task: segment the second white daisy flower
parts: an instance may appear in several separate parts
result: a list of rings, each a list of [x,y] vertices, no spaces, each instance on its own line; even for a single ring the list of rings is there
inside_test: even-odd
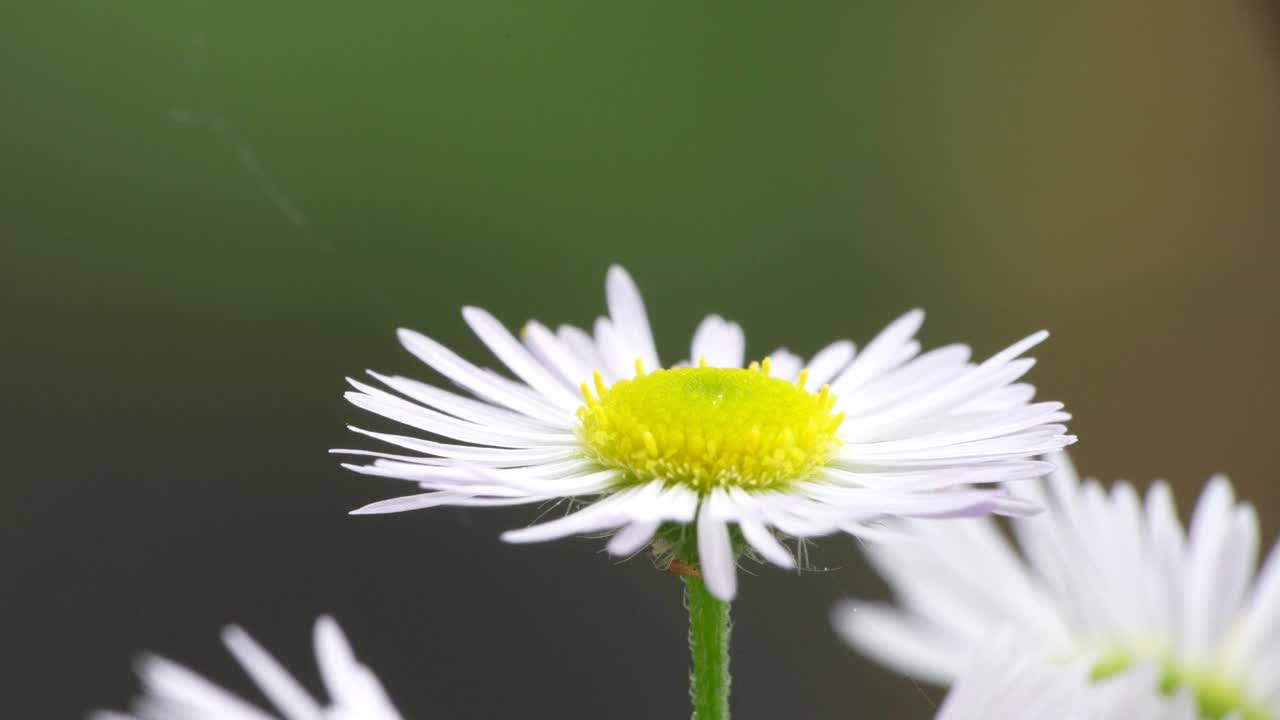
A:
[[[1029,458],[1071,444],[1061,403],[1033,402],[1034,388],[1018,382],[1034,362],[1021,356],[1048,335],[1037,332],[976,365],[963,344],[923,352],[914,338],[924,314],[913,310],[891,324],[859,352],[849,340],[832,343],[807,361],[783,349],[747,365],[742,328],[715,315],[706,318],[694,334],[688,358],[665,367],[658,356],[640,294],[625,271],[611,267],[606,282],[609,316],[597,319],[592,334],[567,325],[554,329],[530,321],[518,339],[484,309],[465,307],[463,317],[514,378],[472,364],[426,336],[406,329],[398,333],[405,348],[466,392],[459,393],[403,377],[370,374],[391,392],[353,379],[348,399],[357,406],[428,434],[424,437],[353,430],[414,453],[409,455],[359,450],[337,451],[375,457],[371,464],[346,466],[361,473],[410,481],[424,492],[375,503],[356,513],[387,513],[438,506],[505,506],[570,499],[584,506],[563,517],[503,535],[510,542],[545,541],[579,534],[610,533],[609,552],[629,556],[658,539],[682,552],[685,528],[696,528],[686,542],[712,594],[725,601],[736,594],[736,557],[744,545],[783,569],[797,562],[778,535],[802,538],[842,532],[868,535],[885,516],[943,517],[1025,513],[1035,506],[988,485],[1043,476],[1052,466]]]
[[[837,629],[854,647],[898,670],[944,684],[965,672],[972,648],[985,642],[993,631],[1012,624],[1027,653],[1048,652],[1064,658],[1079,656],[1097,658],[1093,675],[1104,678],[1139,662],[1155,663],[1161,668],[1160,688],[1191,691],[1204,718],[1254,720],[1280,719],[1280,549],[1272,551],[1255,578],[1260,535],[1254,507],[1235,501],[1231,485],[1223,476],[1209,481],[1184,531],[1167,484],[1155,482],[1143,501],[1129,483],[1116,483],[1108,494],[1096,481],[1081,483],[1064,454],[1049,482],[1020,488],[1030,499],[1047,507],[1046,513],[1012,521],[1017,545],[1010,544],[990,519],[962,520],[945,524],[907,522],[918,542],[870,544],[868,553],[900,599],[897,607],[849,600],[834,613]]]

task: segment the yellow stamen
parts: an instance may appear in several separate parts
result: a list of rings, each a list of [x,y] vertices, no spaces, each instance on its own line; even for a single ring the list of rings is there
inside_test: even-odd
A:
[[[815,474],[840,444],[835,434],[844,417],[830,413],[836,399],[825,386],[820,393],[807,392],[802,386],[769,376],[773,362],[768,358],[745,369],[707,367],[701,357],[699,367],[652,371],[644,375],[638,361],[636,377],[605,387],[601,373],[594,373],[595,394],[583,383],[584,405],[578,412],[581,436],[595,460],[623,471],[625,484],[658,480],[671,484],[683,484],[704,493],[715,487],[777,489]]]

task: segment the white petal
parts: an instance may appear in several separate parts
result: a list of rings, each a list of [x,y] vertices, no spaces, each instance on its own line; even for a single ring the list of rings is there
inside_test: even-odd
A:
[[[1153,568],[1170,608],[1172,617],[1180,617],[1182,594],[1180,586],[1185,554],[1185,532],[1178,516],[1171,491],[1167,483],[1157,480],[1148,491],[1144,508],[1147,521],[1148,544],[1151,549]]]
[[[628,556],[638,551],[651,541],[661,522],[654,520],[642,520],[633,522],[620,531],[611,539],[607,545],[608,552],[616,556]]]
[[[922,449],[931,449],[991,438],[1000,438],[1031,429],[1041,429],[1067,420],[1070,416],[1063,412],[1061,403],[1045,402],[1002,412],[974,413],[961,416],[942,416],[911,425],[911,433],[899,439],[882,441],[869,445],[879,452],[893,452]]]
[[[537,475],[537,469],[510,469],[476,468],[477,473],[503,485],[548,497],[571,497],[589,495],[606,491],[614,486],[619,475],[618,471],[611,469],[600,470],[589,463],[583,461],[575,473],[567,473],[558,477],[545,477]]]
[[[463,307],[463,317],[476,334],[508,368],[548,400],[566,411],[572,412],[583,403],[576,393],[570,391],[562,381],[556,379],[546,367],[540,362],[499,322],[492,315],[479,307]]]
[[[331,697],[336,698],[344,694],[342,689],[347,685],[351,672],[359,666],[350,645],[336,622],[331,617],[323,616],[317,620],[313,633],[314,651],[322,680]]]
[[[1249,598],[1238,629],[1235,635],[1237,639],[1233,652],[1235,664],[1247,670],[1269,667],[1258,662],[1255,657],[1262,649],[1280,647],[1280,541],[1272,547],[1257,576],[1257,580]],[[1280,692],[1280,673],[1271,673],[1265,670],[1255,670],[1255,674],[1274,675],[1274,692]]]
[[[1229,483],[1216,477],[1205,489],[1193,513],[1190,530],[1184,591],[1187,602],[1179,643],[1180,649],[1192,657],[1205,657],[1216,639],[1217,619],[1215,609],[1215,599],[1218,592],[1216,570],[1223,556],[1230,531],[1230,517],[1233,495]]]
[[[832,343],[821,350],[814,356],[808,365],[809,372],[806,383],[805,388],[811,392],[817,392],[823,385],[827,384],[853,360],[857,348],[854,343],[848,340],[841,340]]]
[[[545,447],[549,445],[575,445],[579,442],[571,432],[536,432],[517,426],[483,426],[458,419],[409,402],[372,387],[351,381],[363,392],[348,392],[343,396],[352,404],[396,421],[428,432],[463,441],[482,445],[516,447]]]
[[[795,557],[773,534],[767,524],[761,505],[770,501],[772,495],[756,495],[737,488],[730,488],[725,491],[724,501],[718,509],[722,519],[735,521],[747,542],[767,560],[784,569],[794,569],[796,565]]]
[[[740,368],[744,365],[745,339],[741,327],[735,323],[729,322],[717,315],[709,315],[700,324],[694,334],[691,345],[690,363],[696,367],[704,358],[709,367]]]
[[[795,557],[772,533],[762,522],[751,518],[740,518],[737,522],[745,540],[768,561],[784,569],[794,569],[796,565]]]
[[[854,419],[848,428],[842,427],[841,434],[864,442],[888,439],[903,432],[903,426],[914,421],[935,416],[943,411],[953,411],[956,406],[966,402],[992,389],[1014,381],[1026,373],[1035,362],[1030,359],[1022,359],[998,365],[983,364],[967,372],[962,376],[936,389],[888,406],[879,412]]]
[[[442,492],[432,492],[421,494],[399,497],[372,503],[352,511],[348,514],[357,515],[388,514],[444,506],[485,506],[494,507],[527,504],[546,499],[541,497],[491,498],[477,498],[456,493]]]
[[[975,366],[968,363],[969,347],[962,345],[950,345],[931,350],[913,359],[897,369],[883,374],[848,393],[839,395],[837,407],[843,409],[851,419],[880,412],[885,408],[906,398],[917,396],[953,381]]]
[[[524,395],[514,392],[496,377],[483,371],[425,335],[403,328],[398,331],[398,336],[403,346],[422,361],[464,388],[489,401],[506,407],[554,426],[562,426],[565,422],[565,412],[548,401],[535,401]]]
[[[1044,462],[1017,460],[1004,460],[991,462],[960,465],[946,464],[930,468],[893,468],[882,466],[871,468],[853,463],[840,462],[822,470],[820,476],[825,480],[834,484],[847,487],[861,487],[884,490],[915,491],[935,490],[968,484],[1008,483],[1045,476],[1053,471],[1053,465]],[[1031,502],[1036,502],[1036,498],[1028,498]],[[845,467],[855,468],[848,471]]]
[[[636,374],[635,360],[642,358],[633,351],[621,337],[612,321],[607,318],[598,318],[594,325],[595,344],[602,359],[604,376],[613,380],[633,378]],[[654,369],[646,365],[646,372]]]
[[[1217,591],[1213,605],[1211,636],[1219,646],[1241,616],[1256,567],[1260,533],[1256,511],[1251,504],[1243,504],[1234,508],[1230,520],[1230,529],[1216,572]]]
[[[358,716],[359,720],[398,719],[398,715],[376,676],[356,659],[349,644],[338,625],[331,617],[323,616],[317,620],[314,632],[314,648],[321,676],[334,705],[350,713],[354,720]],[[345,712],[337,717],[346,716]]]
[[[553,520],[524,528],[505,531],[501,537],[506,542],[520,544],[525,543],[542,542],[571,536],[617,529],[629,523],[632,518],[626,507],[626,499],[635,491],[626,491],[589,505],[578,511]]]
[[[798,379],[799,375],[804,366],[802,357],[790,352],[784,348],[779,348],[769,354],[771,365],[771,376],[780,379],[795,383]]]
[[[916,354],[919,346],[911,340],[924,321],[924,311],[917,309],[908,312],[889,325],[864,348],[841,374],[831,381],[831,390],[838,396],[848,393],[877,375],[892,369]]]
[[[320,706],[274,658],[245,632],[237,626],[230,626],[223,631],[223,642],[257,686],[279,711],[289,719],[322,718]]]
[[[139,673],[147,690],[153,697],[152,702],[160,701],[171,706],[178,702],[185,712],[202,713],[209,717],[223,717],[247,720],[274,720],[270,716],[184,667],[162,658],[148,656],[139,663]],[[147,715],[144,709],[140,714]]]
[[[882,448],[883,443],[859,443],[847,445],[841,448],[838,457],[842,459],[887,465],[937,464],[942,461],[968,459],[972,461],[1022,457],[1050,453],[1074,442],[1075,436],[1063,435],[1063,426],[1045,426],[1009,436],[968,442],[936,448],[895,451],[892,447]]]
[[[900,613],[877,604],[845,602],[838,607],[833,618],[837,633],[861,652],[892,666],[900,672],[936,684],[945,684],[961,670],[967,658],[967,649],[934,629],[904,622]]]
[[[610,381],[618,379],[610,374],[593,338],[589,333],[577,327],[568,325],[560,325],[556,331],[556,336],[577,359],[582,367],[591,371],[600,370]]]
[[[974,398],[954,408],[957,413],[1006,410],[1030,403],[1036,392],[1034,386],[1026,383],[1016,383],[996,388]]]
[[[729,533],[725,523],[715,515],[713,511],[718,503],[724,502],[722,491],[716,490],[704,500],[697,522],[697,537],[700,569],[708,591],[715,597],[723,602],[731,602],[736,594],[736,565]]]
[[[438,442],[405,436],[368,431],[352,426],[347,427],[353,431],[398,446],[436,457],[474,462],[488,462],[509,463],[515,465],[533,465],[564,460],[577,456],[581,452],[575,448],[563,446],[516,448],[487,447]],[[347,452],[335,450],[333,452]]]
[[[553,432],[573,427],[572,415],[566,414],[559,424],[551,424],[508,409],[453,393],[413,379],[396,376],[386,376],[373,371],[367,371],[369,375],[396,391],[425,406],[453,416],[461,420],[481,424],[496,424],[502,426],[515,426],[539,432]],[[354,387],[361,387],[353,380],[348,380]]]
[[[643,301],[636,285],[627,272],[619,266],[615,265],[609,268],[606,279],[606,296],[610,315],[624,345],[630,350],[631,360],[638,356],[649,371],[662,367],[654,343]]]
[[[543,363],[557,372],[559,376],[574,394],[576,400],[580,384],[591,380],[593,371],[600,364],[596,362],[584,362],[580,354],[575,352],[564,340],[539,323],[531,322],[526,325],[524,332],[524,341],[530,349]]]

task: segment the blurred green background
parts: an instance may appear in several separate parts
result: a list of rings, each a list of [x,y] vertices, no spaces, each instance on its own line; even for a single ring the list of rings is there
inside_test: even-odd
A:
[[[1080,466],[1102,477],[1171,478],[1186,509],[1208,473],[1225,469],[1262,512],[1268,539],[1280,525],[1280,493],[1274,479],[1280,188],[1280,42],[1275,6],[1254,0],[1093,0],[1061,4],[920,2],[278,2],[13,0],[0,9],[0,196],[9,419],[0,594],[0,716],[62,719],[130,696],[129,657],[143,647],[175,656],[246,692],[215,636],[222,623],[238,619],[311,681],[307,628],[316,612],[334,611],[410,717],[473,720],[518,712],[539,717],[684,718],[686,662],[678,583],[642,559],[615,565],[593,540],[508,548],[496,533],[531,519],[531,510],[347,518],[346,510],[401,489],[341,471],[325,449],[349,444],[343,377],[368,368],[427,375],[393,340],[396,326],[419,328],[476,359],[487,357],[456,314],[462,303],[483,304],[514,327],[528,318],[583,324],[602,311],[604,268],[621,261],[639,278],[666,358],[680,356],[699,317],[714,310],[744,323],[753,355],[784,345],[807,355],[837,336],[865,339],[906,308],[927,307],[926,343],[971,342],[982,355],[1042,326],[1054,331],[1032,380],[1075,412]],[[754,718],[930,717],[933,692],[873,667],[837,644],[826,617],[837,597],[884,593],[847,539],[824,542],[817,559],[835,570],[797,577],[765,569],[744,580],[736,633],[736,716]]]

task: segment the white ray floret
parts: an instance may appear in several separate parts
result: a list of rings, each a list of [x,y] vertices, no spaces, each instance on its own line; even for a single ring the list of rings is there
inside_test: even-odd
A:
[[[990,518],[968,519],[943,524],[902,521],[895,527],[918,538],[911,544],[871,543],[867,552],[899,598],[896,606],[850,600],[835,610],[836,629],[856,648],[898,670],[943,684],[963,673],[971,647],[983,643],[993,629],[1012,622],[1030,650],[1047,649],[1061,657],[1084,655],[1100,658],[1093,671],[1101,677],[1140,661],[1159,664],[1164,689],[1185,688],[1193,692],[1204,716],[1215,720],[1235,714],[1242,720],[1280,719],[1280,551],[1274,548],[1256,575],[1259,543],[1258,521],[1253,506],[1235,501],[1231,484],[1223,476],[1210,479],[1184,531],[1167,484],[1156,481],[1142,500],[1130,483],[1116,483],[1108,493],[1095,481],[1080,482],[1065,455],[1055,459],[1060,468],[1043,487],[1024,483],[1017,492],[1048,509],[1044,514],[1012,520],[1016,543],[1009,542]]]
[[[1183,692],[1167,698],[1157,690],[1158,669],[1151,665],[1141,665],[1099,682],[1090,682],[1090,665],[1085,662],[1060,663],[1038,656],[1020,654],[1010,646],[997,645],[997,649],[979,652],[957,679],[936,715],[937,720],[1200,720],[1191,693]]]
[[[337,623],[330,617],[321,617],[316,623],[314,633],[315,654],[321,677],[330,699],[327,704],[314,698],[263,648],[239,627],[231,626],[224,631],[222,641],[274,708],[274,713],[262,710],[177,663],[154,656],[143,657],[137,668],[146,693],[136,701],[130,713],[102,711],[93,714],[89,720],[402,720],[373,672],[357,660]]]
[[[913,310],[892,323],[860,351],[846,339],[822,348],[807,364],[783,348],[747,366],[744,333],[738,325],[712,314],[694,332],[689,357],[662,366],[638,289],[622,268],[612,267],[605,282],[609,314],[596,320],[592,331],[529,322],[518,339],[485,310],[464,308],[464,319],[511,375],[479,367],[418,332],[399,330],[402,345],[463,392],[396,376],[370,373],[385,389],[354,379],[347,397],[354,405],[421,432],[428,437],[352,429],[395,447],[398,451],[335,450],[373,458],[368,464],[346,466],[357,472],[409,481],[425,492],[367,505],[358,514],[384,513],[439,506],[500,506],[572,499],[575,513],[503,535],[509,542],[534,542],[587,533],[615,533],[608,550],[626,556],[688,525],[687,541],[712,594],[727,600],[736,592],[735,563],[745,546],[782,568],[796,565],[778,535],[801,538],[835,533],[870,534],[885,516],[942,517],[1031,513],[1033,505],[1004,491],[997,484],[1040,477],[1053,468],[1031,458],[1074,442],[1062,423],[1069,417],[1058,402],[1033,402],[1034,388],[1019,381],[1034,362],[1021,356],[1047,336],[1037,332],[981,363],[970,363],[968,347],[953,345],[923,353],[915,337],[924,313]]]

